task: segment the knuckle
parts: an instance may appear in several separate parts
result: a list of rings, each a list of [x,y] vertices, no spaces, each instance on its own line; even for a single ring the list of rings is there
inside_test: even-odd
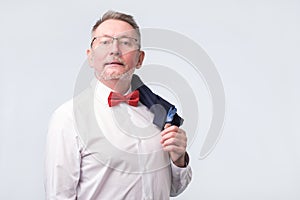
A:
[[[171,138],[170,141],[171,144],[174,144],[175,142],[175,138]]]
[[[174,147],[172,146],[170,146],[169,149],[170,151],[174,151]]]
[[[176,137],[177,135],[177,133],[176,132],[172,132],[171,136],[172,134],[172,138]]]

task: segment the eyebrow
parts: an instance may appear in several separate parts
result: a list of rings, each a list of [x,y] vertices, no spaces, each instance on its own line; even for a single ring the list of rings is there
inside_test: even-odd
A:
[[[123,34],[119,35],[113,36],[105,34],[104,35],[96,36],[92,38],[103,37],[117,38],[127,37],[131,38],[135,38],[133,36],[129,35],[121,35]]]

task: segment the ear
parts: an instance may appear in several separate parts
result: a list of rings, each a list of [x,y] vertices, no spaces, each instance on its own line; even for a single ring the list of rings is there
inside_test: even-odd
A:
[[[88,60],[89,66],[92,67],[94,66],[94,57],[93,53],[91,49],[87,49],[86,52]]]
[[[145,52],[143,51],[139,51],[139,56],[138,61],[136,67],[137,69],[141,68],[145,55]]]

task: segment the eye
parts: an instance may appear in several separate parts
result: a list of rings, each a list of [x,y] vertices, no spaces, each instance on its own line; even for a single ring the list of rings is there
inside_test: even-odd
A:
[[[101,45],[106,45],[110,44],[110,41],[108,40],[103,40],[99,42]]]
[[[133,42],[131,38],[123,37],[124,38],[120,38],[119,43],[120,41],[121,45],[129,47],[133,46]]]
[[[112,43],[112,39],[107,37],[100,37],[99,40],[99,45],[106,46],[111,44]]]

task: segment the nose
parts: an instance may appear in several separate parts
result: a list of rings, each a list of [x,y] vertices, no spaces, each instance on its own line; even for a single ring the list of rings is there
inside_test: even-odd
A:
[[[121,51],[119,47],[118,40],[114,39],[112,42],[111,50],[110,51],[110,55],[117,56],[121,56]]]

